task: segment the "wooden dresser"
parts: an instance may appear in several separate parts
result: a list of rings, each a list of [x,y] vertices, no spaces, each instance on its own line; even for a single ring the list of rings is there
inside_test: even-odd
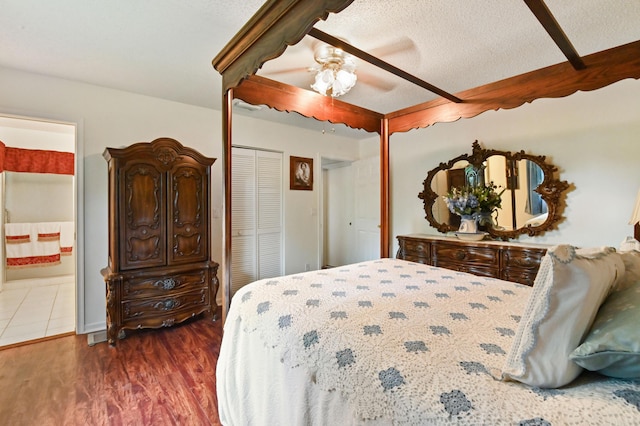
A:
[[[539,245],[531,245],[494,241],[483,241],[473,242],[460,240],[455,237],[435,236],[416,234],[412,235],[398,236],[399,248],[396,257],[402,259],[469,273],[512,281],[532,286],[539,268],[540,262],[546,251],[546,247]]]
[[[147,143],[137,143],[123,149],[107,148],[103,155],[108,163],[109,189],[109,265],[101,271],[106,284],[107,336],[110,344],[115,346],[116,338],[125,338],[124,329],[156,328],[170,326],[204,312],[215,314],[217,308],[215,298],[218,286],[217,272],[218,264],[210,259],[210,168],[215,159],[206,157],[172,139],[164,138]]]

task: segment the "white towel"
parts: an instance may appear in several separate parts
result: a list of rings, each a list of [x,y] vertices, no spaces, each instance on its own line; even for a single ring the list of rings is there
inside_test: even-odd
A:
[[[30,236],[32,227],[30,223],[6,223],[5,226],[5,239],[7,244],[12,244],[28,242],[30,241]]]
[[[60,222],[42,222],[36,224],[38,235],[38,241],[60,241],[60,234],[61,226]]]
[[[71,255],[73,249],[75,238],[75,231],[74,222],[60,222],[60,241],[61,255]]]
[[[44,226],[40,223],[22,225],[29,225],[30,231],[30,240],[26,242],[6,244],[6,264],[8,268],[20,268],[24,267],[54,265],[60,263],[60,253],[59,230],[55,233],[56,226]],[[57,229],[61,228],[58,223]],[[41,234],[43,239],[38,238]]]

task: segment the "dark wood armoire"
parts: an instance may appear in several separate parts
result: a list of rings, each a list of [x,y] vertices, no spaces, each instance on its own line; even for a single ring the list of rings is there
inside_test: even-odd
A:
[[[115,345],[117,338],[124,338],[126,329],[155,328],[170,326],[207,311],[215,320],[218,283],[217,274],[218,264],[211,260],[210,189],[210,169],[215,159],[206,157],[171,138],[161,138],[150,142],[137,143],[123,149],[107,148],[103,155],[108,163],[109,189],[109,251],[108,266],[101,271],[106,284],[107,335],[109,344]]]

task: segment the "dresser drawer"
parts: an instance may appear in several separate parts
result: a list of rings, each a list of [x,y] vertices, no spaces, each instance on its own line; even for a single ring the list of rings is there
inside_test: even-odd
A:
[[[449,269],[456,271],[465,272],[471,273],[479,276],[490,277],[497,277],[499,272],[497,268],[487,267],[485,266],[466,263],[452,262],[444,261],[440,261],[437,266],[444,268]]]
[[[522,270],[518,269],[505,269],[503,271],[501,279],[527,285],[529,286],[533,286],[537,274],[537,270],[533,271]]]
[[[128,300],[122,302],[122,312],[124,324],[133,321],[139,321],[146,318],[153,317],[170,317],[185,312],[196,312],[203,311],[209,304],[209,288],[202,288],[196,291],[179,293],[175,292],[162,296]]]
[[[124,275],[123,280],[123,299],[130,299],[140,297],[147,297],[160,296],[180,292],[198,289],[207,285],[207,269],[201,269],[178,273],[168,274],[159,276],[157,271],[153,277],[137,276],[130,276]]]
[[[546,249],[530,248],[505,248],[502,252],[502,260],[503,268],[512,269],[518,269],[537,272],[542,258],[546,252]]]
[[[430,244],[426,242],[421,241],[409,240],[405,240],[402,242],[402,246],[405,256],[409,255],[421,257],[426,258],[430,258]]]
[[[536,248],[519,248],[511,247],[505,248],[502,252],[502,279],[532,286],[535,280],[540,264],[542,258],[546,252],[546,249]]]
[[[455,264],[473,264],[491,269],[492,268],[498,269],[499,265],[499,251],[494,248],[477,246],[461,245],[443,242],[439,242],[434,245],[434,262],[435,266],[441,266]]]
[[[430,259],[427,257],[416,256],[410,255],[405,255],[402,257],[398,257],[401,259],[412,262],[417,263],[423,264],[430,265]]]

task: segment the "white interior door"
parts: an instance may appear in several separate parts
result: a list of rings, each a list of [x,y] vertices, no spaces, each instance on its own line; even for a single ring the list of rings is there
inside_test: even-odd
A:
[[[329,160],[323,170],[323,200],[322,204],[323,212],[323,235],[323,253],[322,266],[339,266],[352,263],[354,240],[353,234],[354,230],[353,221],[354,200],[353,169],[350,162],[339,162],[335,160]]]
[[[356,161],[352,165],[353,169],[355,190],[354,189],[355,213],[354,221],[355,231],[355,247],[354,251],[355,257],[354,262],[377,259],[380,257],[380,160],[377,156]]]
[[[330,162],[331,166],[325,171],[323,209],[324,226],[323,265],[338,266],[360,261],[376,259],[380,257],[380,222],[379,218],[380,206],[379,158],[378,156],[352,162]]]

